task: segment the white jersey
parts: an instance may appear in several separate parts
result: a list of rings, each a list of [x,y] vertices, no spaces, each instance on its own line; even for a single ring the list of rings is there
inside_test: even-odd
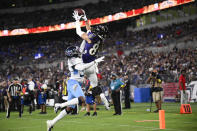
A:
[[[29,81],[31,82],[28,82],[28,86],[30,91],[33,91],[35,87],[35,83],[33,81]]]
[[[68,60],[68,66],[69,70],[71,73],[70,79],[72,79],[76,80],[80,82],[83,82],[83,78],[84,74],[83,71],[80,71],[75,69],[75,65],[82,63],[83,63],[82,59],[80,58],[71,57],[73,58],[69,59]]]

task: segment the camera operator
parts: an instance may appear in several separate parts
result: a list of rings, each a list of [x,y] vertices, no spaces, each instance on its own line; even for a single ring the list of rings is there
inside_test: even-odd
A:
[[[153,112],[157,113],[160,109],[161,110],[162,99],[163,95],[163,89],[161,83],[162,85],[162,81],[160,76],[156,70],[154,70],[151,74],[147,81],[147,83],[150,83],[151,85],[151,91],[153,99],[154,103],[155,102],[157,108],[158,109]]]

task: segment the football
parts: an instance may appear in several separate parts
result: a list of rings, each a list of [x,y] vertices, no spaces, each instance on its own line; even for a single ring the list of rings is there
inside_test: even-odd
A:
[[[84,10],[80,8],[78,8],[73,11],[76,11],[78,12],[78,15],[84,15]]]

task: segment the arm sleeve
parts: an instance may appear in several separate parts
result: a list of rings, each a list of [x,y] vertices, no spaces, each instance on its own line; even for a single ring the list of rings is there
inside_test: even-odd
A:
[[[79,71],[84,70],[90,67],[96,63],[93,61],[90,63],[85,63],[87,64],[82,63],[76,64],[75,67],[76,70],[81,70]]]
[[[81,32],[80,22],[78,21],[76,21],[75,25],[76,23],[76,33],[81,37],[83,33],[86,33],[82,31]]]
[[[84,50],[85,44],[85,40],[83,40],[80,46],[80,49],[79,50],[81,54]]]

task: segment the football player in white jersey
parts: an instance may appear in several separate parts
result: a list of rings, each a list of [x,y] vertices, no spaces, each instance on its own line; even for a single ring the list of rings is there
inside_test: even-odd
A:
[[[79,16],[77,11],[75,11],[74,10],[73,17],[76,21],[76,32],[83,40],[82,44],[80,46],[80,51],[82,54],[82,59],[84,63],[89,63],[95,60],[99,49],[100,49],[102,45],[104,40],[108,35],[108,29],[106,26],[100,25],[96,26],[93,28],[91,28],[89,24],[84,10],[83,11],[84,15]],[[97,65],[94,65],[89,68],[85,70],[84,69],[84,74],[87,76],[90,81],[90,85],[92,86],[92,92],[93,96],[101,95],[100,96],[102,101],[105,105],[106,109],[109,110],[110,108],[110,107],[109,103],[104,94],[103,92],[102,94],[102,90],[98,85],[98,80],[97,76],[98,70]],[[80,25],[80,21],[81,17],[84,21],[85,19],[86,28],[87,32],[86,33],[81,30]]]
[[[83,70],[84,70],[98,63],[103,61],[104,57],[101,57],[89,63],[83,63],[81,58],[79,54],[79,48],[74,46],[71,46],[66,49],[66,55],[68,58],[68,63],[69,71],[71,72],[71,76],[68,81],[67,84],[68,97],[68,101],[64,103],[58,104],[60,103],[56,103],[54,109],[57,112],[58,109],[65,107],[67,107],[67,108],[63,110],[52,120],[48,120],[47,123],[47,131],[49,131],[53,128],[54,124],[65,116],[70,113],[70,112],[73,107],[73,105],[77,105],[79,102],[80,99],[82,103],[85,103],[85,97],[83,92],[81,88],[81,83],[83,80]]]

